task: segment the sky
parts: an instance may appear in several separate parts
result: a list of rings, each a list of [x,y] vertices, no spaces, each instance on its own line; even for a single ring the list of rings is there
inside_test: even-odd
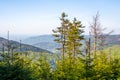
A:
[[[114,33],[112,34],[120,34],[119,29],[120,31],[120,4],[120,0],[0,0],[0,35],[5,35],[9,31],[11,35],[37,35],[52,34],[52,29],[56,29],[56,27],[60,26],[60,22],[59,18],[60,18],[62,12],[64,12],[69,16],[67,17],[71,20],[75,17],[79,20],[81,21],[83,26],[86,26],[84,30],[85,30],[85,34],[88,34],[89,30],[89,25],[92,21],[93,16],[99,11],[100,17],[100,22],[102,26],[107,28],[106,32],[113,30],[114,30]]]

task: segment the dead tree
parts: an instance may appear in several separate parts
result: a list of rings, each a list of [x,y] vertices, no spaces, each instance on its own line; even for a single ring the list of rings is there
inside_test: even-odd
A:
[[[94,16],[93,17],[93,21],[90,25],[90,31],[93,36],[93,45],[94,43],[93,48],[94,52],[94,56],[96,56],[96,51],[99,49],[103,49],[104,45],[105,47],[106,38],[114,31],[107,32],[109,33],[104,33],[104,31],[108,28],[103,28],[101,25],[100,21],[99,20],[99,13],[97,12],[98,13]]]

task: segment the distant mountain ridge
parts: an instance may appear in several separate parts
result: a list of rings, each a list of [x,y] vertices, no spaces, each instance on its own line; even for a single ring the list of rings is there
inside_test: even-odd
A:
[[[10,40],[9,41],[9,45],[10,49],[14,48],[15,50],[19,52],[19,51],[23,52],[28,51],[36,52],[40,52],[53,53],[47,50],[36,47],[32,46],[34,45],[24,44],[23,43],[19,44],[21,43],[16,41]],[[0,37],[0,51],[2,51],[4,45],[4,50],[7,51],[8,49],[8,40],[4,38]],[[21,44],[21,49],[20,47]]]
[[[23,40],[22,42],[24,43],[33,45],[37,43],[44,42],[54,42],[54,37],[51,35],[41,35],[39,36],[33,36]]]
[[[57,49],[54,49],[61,46],[57,43],[55,42],[54,41],[54,37],[51,35],[42,35],[38,36],[35,36],[28,38],[24,40],[23,39],[23,43],[29,44],[34,46],[48,50],[53,52]],[[115,45],[120,45],[120,35],[109,35],[106,39],[106,43],[110,45],[108,46]],[[85,39],[88,39],[90,37],[88,35],[84,35]]]
[[[60,47],[60,45],[58,43],[54,42],[54,37],[51,35],[42,35],[38,36],[34,36],[26,39],[22,41],[23,43],[32,45],[40,48],[48,50],[52,52],[54,52],[56,49],[56,47]]]

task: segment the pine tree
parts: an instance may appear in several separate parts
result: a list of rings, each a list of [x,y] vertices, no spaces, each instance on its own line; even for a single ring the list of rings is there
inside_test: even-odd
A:
[[[75,18],[74,18],[73,22],[69,22],[69,24],[67,32],[67,37],[66,35],[67,39],[67,51],[69,55],[74,54],[71,56],[75,58],[76,54],[81,53],[80,48],[81,44],[82,45],[80,41],[84,39],[84,36],[83,38],[82,34],[84,31],[83,32],[84,25],[83,27],[80,21],[76,21],[78,20]]]
[[[58,29],[57,30],[53,30],[54,34],[52,35],[56,38],[55,39],[56,42],[61,44],[61,47],[56,49],[61,50],[62,54],[62,59],[64,60],[65,51],[66,41],[66,32],[68,27],[67,26],[68,20],[66,19],[67,15],[63,12],[60,19],[61,21],[61,26],[56,28]]]
[[[78,58],[75,59],[75,58],[78,53],[81,53],[80,49],[81,45],[82,45],[80,41],[84,39],[84,37],[82,35],[83,31],[84,33],[83,28],[84,28],[81,23],[82,22],[78,21],[75,17],[73,20],[74,21],[71,21],[67,19],[65,19],[66,15],[65,17],[65,13],[62,13],[61,23],[62,23],[60,27],[57,28],[57,30],[53,30],[54,34],[52,35],[55,36],[55,41],[61,44],[61,48],[60,49],[62,53],[62,60],[58,63],[56,68],[57,68],[55,72],[55,74],[59,74],[55,77],[58,79],[71,80],[76,79],[80,76],[78,74],[74,74],[74,73],[79,72],[79,68],[77,66],[77,62],[76,64],[75,60],[77,61]],[[64,56],[67,55],[66,57]],[[67,57],[68,56],[70,57]]]

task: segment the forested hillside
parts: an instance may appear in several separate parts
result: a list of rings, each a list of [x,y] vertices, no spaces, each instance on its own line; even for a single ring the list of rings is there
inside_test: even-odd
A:
[[[47,51],[47,50],[36,47],[35,47],[31,45],[21,43],[16,41],[10,40],[0,37],[0,51],[7,51],[8,50],[8,46],[11,50],[13,50],[17,52],[21,52],[19,51],[23,52],[27,51],[40,52],[44,52],[51,53],[53,52]]]
[[[41,36],[36,36],[25,39],[22,41],[23,43],[32,45],[40,48],[48,50],[52,52],[56,52],[56,48],[61,46],[57,43],[55,42],[54,41],[54,37],[51,35],[39,35]]]

